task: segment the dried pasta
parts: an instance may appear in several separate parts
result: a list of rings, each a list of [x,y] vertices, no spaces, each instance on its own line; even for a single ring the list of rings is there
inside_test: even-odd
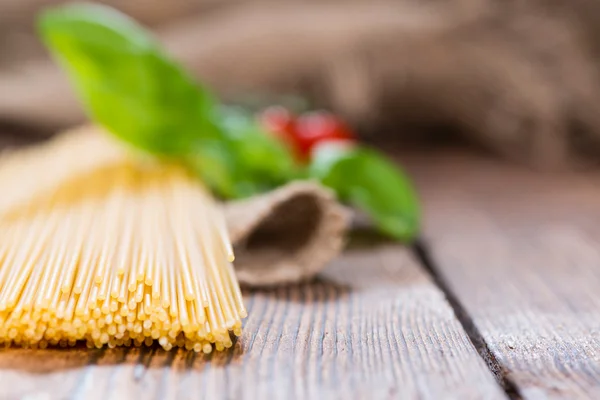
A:
[[[156,340],[166,351],[176,346],[196,351],[224,350],[232,345],[231,335],[241,335],[241,321],[246,315],[239,286],[232,267],[233,253],[220,209],[206,189],[178,167],[135,162],[109,145],[90,150],[89,143],[95,140],[91,135],[81,153],[70,156],[63,151],[68,160],[81,159],[80,165],[56,158],[62,148],[72,148],[79,139],[49,144],[45,150],[41,149],[0,161],[0,187],[18,194],[0,204],[0,341],[7,345],[44,348],[50,345],[71,346],[82,340],[90,347],[153,344]],[[44,181],[46,186],[25,182],[20,185],[19,177],[25,180],[25,168],[38,176],[27,175],[28,179]],[[53,173],[56,169],[62,172],[60,180]]]

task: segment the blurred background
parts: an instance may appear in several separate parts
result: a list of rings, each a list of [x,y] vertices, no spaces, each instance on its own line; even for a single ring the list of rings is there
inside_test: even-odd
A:
[[[593,164],[600,153],[600,81],[598,75],[598,55],[600,51],[600,2],[589,0],[443,0],[170,0],[104,1],[150,27],[176,58],[184,62],[196,76],[229,101],[242,102],[258,98],[267,103],[278,102],[282,95],[295,95],[308,100],[313,107],[329,107],[350,122],[366,141],[407,145],[468,144],[490,155],[541,168],[570,168]],[[64,76],[48,57],[35,32],[35,15],[45,7],[63,2],[51,0],[0,0],[0,139],[5,145],[38,140],[86,120]]]

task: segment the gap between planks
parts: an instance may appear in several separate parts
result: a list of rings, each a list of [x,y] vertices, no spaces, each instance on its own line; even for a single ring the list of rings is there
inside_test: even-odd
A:
[[[464,152],[444,152],[425,156],[409,155],[405,161],[419,188],[426,212],[424,235],[427,246],[425,254],[434,262],[429,264],[434,276],[457,305],[467,311],[471,323],[483,339],[489,353],[494,355],[502,373],[517,387],[517,394],[526,399],[599,399],[600,394],[600,253],[598,249],[600,241],[600,189],[597,171],[545,174]],[[468,328],[469,320],[462,321]]]
[[[498,361],[496,357],[490,350],[483,336],[475,324],[473,320],[458,298],[454,293],[445,279],[439,272],[438,268],[433,261],[426,244],[422,239],[419,239],[413,248],[416,258],[420,261],[422,266],[428,271],[434,283],[445,295],[448,302],[454,311],[456,317],[460,323],[481,357],[504,390],[508,398],[512,400],[521,400],[522,397],[515,382],[508,376],[505,370]]]

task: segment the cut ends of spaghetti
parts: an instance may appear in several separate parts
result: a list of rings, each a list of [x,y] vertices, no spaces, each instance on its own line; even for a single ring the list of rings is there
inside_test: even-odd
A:
[[[231,262],[233,256],[224,220],[218,206],[205,188],[177,167],[142,166],[128,162],[117,162],[91,173],[75,174],[48,192],[16,207],[0,209],[0,339],[4,344],[43,348],[50,345],[71,346],[82,340],[90,347],[151,344],[157,342],[167,351],[175,346],[206,353],[232,347],[231,335],[241,335],[242,320],[246,315],[241,293]],[[0,184],[5,185],[1,178],[19,173],[18,162],[0,164]],[[38,180],[53,172],[40,164]]]

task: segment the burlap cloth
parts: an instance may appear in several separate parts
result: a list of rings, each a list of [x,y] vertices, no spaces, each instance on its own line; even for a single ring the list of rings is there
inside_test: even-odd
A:
[[[345,234],[349,225],[349,213],[345,207],[338,203],[331,192],[316,182],[299,181],[290,183],[268,193],[242,200],[222,203],[222,207],[236,256],[234,264],[240,283],[247,286],[269,286],[296,282],[309,279],[323,269],[327,263],[338,255],[343,247]],[[40,195],[78,174],[93,173],[131,155],[123,147],[97,128],[86,126],[65,133],[43,144],[8,152],[0,158],[0,214],[28,202],[33,196]],[[44,179],[35,179],[40,170],[53,172],[44,174]],[[14,185],[15,177],[20,182]]]
[[[344,238],[348,225],[348,213],[335,199],[332,193],[315,182],[293,182],[276,190],[244,200],[224,203],[224,212],[236,256],[235,266],[239,280],[243,285],[264,286],[295,282],[313,277],[332,259],[338,255],[344,245]]]

